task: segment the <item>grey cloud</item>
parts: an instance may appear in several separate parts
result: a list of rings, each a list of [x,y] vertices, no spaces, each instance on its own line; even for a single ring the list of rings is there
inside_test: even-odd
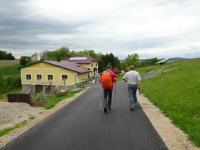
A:
[[[109,48],[113,52],[119,54],[120,57],[125,57],[126,52],[121,53],[120,50],[128,49],[137,50],[138,53],[140,49],[157,48],[167,47],[175,43],[186,39],[199,41],[198,40],[200,36],[198,28],[193,28],[190,30],[182,32],[177,35],[173,35],[164,37],[154,36],[147,38],[143,37],[137,38],[133,36],[133,38],[129,37],[130,38],[121,39],[113,37],[102,39],[97,36],[92,37],[87,35],[87,31],[83,31],[83,33],[78,29],[81,27],[97,23],[99,22],[93,22],[89,19],[86,18],[81,20],[88,20],[86,21],[78,21],[75,23],[70,20],[67,20],[68,18],[63,22],[59,22],[59,21],[41,16],[36,16],[32,15],[29,9],[26,5],[27,1],[31,0],[0,0],[0,7],[1,5],[0,14],[0,48],[13,50],[14,53],[19,56],[20,55],[31,54],[37,50],[54,49],[63,46],[67,46],[74,49],[97,49],[98,51],[105,50],[104,52],[109,52]],[[150,3],[154,3],[156,7],[168,7],[168,5],[174,5],[180,9],[180,13],[184,12],[185,13],[193,7],[190,4],[191,0],[162,0],[158,1],[154,0]],[[196,51],[192,51],[191,53],[183,53],[179,55],[186,56],[200,56],[200,49],[196,48]],[[56,36],[57,35],[65,36],[69,34],[72,35],[72,38],[64,38],[61,40],[56,40]],[[45,35],[55,35],[52,39],[51,38],[44,38]],[[145,2],[151,2],[147,0],[142,0],[141,4]],[[146,53],[142,53],[143,57],[146,57]],[[93,30],[92,26],[89,30]],[[30,18],[25,15],[30,15]],[[194,50],[194,47],[190,48]],[[151,55],[156,55],[155,53]],[[95,30],[93,33],[95,34]]]
[[[21,48],[36,48],[43,47],[46,45],[47,48],[52,46],[48,46],[49,44],[54,45],[60,45],[59,41],[52,41],[39,38],[40,35],[51,34],[69,34],[78,32],[77,28],[83,25],[88,24],[88,22],[72,23],[65,23],[57,22],[54,20],[46,19],[42,18],[39,16],[35,16],[31,18],[26,18],[27,10],[22,4],[26,1],[24,0],[17,0],[13,1],[9,0],[2,0],[4,1],[0,1],[0,6],[5,9],[0,10],[0,48],[12,48],[16,49]]]

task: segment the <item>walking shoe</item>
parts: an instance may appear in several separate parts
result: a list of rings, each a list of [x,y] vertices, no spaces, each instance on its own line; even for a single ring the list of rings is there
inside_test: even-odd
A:
[[[131,106],[130,107],[130,111],[134,111],[134,105],[133,105]]]
[[[107,108],[104,108],[104,113],[107,113]]]

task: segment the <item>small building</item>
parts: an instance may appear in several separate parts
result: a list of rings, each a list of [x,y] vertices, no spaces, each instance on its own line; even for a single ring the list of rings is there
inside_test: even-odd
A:
[[[176,57],[172,57],[174,58],[162,59],[158,62],[156,63],[161,65],[162,65],[162,64],[176,62],[186,60],[186,58]]]
[[[168,59],[162,59],[162,60],[156,63],[156,64],[160,64],[161,65],[166,63],[170,60]]]
[[[21,69],[21,75],[22,91],[26,93],[34,93],[43,92],[47,93],[53,91],[60,91],[76,85],[87,81],[89,77],[89,71],[86,69],[75,63],[67,61],[60,61],[62,62],[54,61],[39,61],[37,62],[29,65]]]
[[[97,59],[94,58],[89,56],[85,56],[81,57],[72,57],[68,60],[71,62],[77,63],[78,64],[83,67],[88,69],[90,72],[90,77],[96,76],[98,73],[98,63]]]

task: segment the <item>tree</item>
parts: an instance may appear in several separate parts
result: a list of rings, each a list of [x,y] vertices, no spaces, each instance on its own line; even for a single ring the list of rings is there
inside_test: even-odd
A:
[[[148,59],[140,60],[140,61],[137,66],[140,67],[142,67],[156,64],[159,60],[158,58],[150,58],[152,59]]]
[[[94,58],[99,59],[100,57],[99,58],[100,54],[98,53],[97,53],[93,50],[84,50],[82,51],[76,52],[76,55],[79,56],[90,56]]]
[[[112,53],[108,54],[104,54],[106,55],[101,54],[100,56],[99,63],[99,72],[102,72],[104,69],[105,71],[105,69],[108,64],[112,65],[113,68],[116,67],[119,69],[121,69],[121,65],[119,60],[117,56],[116,58]]]
[[[8,54],[6,51],[0,51],[0,60],[14,60],[16,58],[12,55],[13,54],[9,52]]]
[[[20,61],[20,65],[22,66],[29,65],[27,64],[31,63],[31,57],[27,56],[21,56]]]
[[[124,69],[131,65],[137,66],[137,65],[139,61],[139,55],[135,53],[135,54],[128,55],[128,56],[122,64],[122,68]]]
[[[11,54],[13,53],[8,53],[6,58],[8,59],[6,60],[14,60],[16,58]]]
[[[65,47],[63,47],[53,51],[44,51],[42,54],[42,59],[51,60],[61,61],[62,60],[67,59],[74,56],[90,56],[98,60],[99,64],[99,72],[102,72],[106,67],[109,62],[113,67],[118,67],[116,68],[121,69],[121,65],[119,60],[118,57],[114,56],[112,53],[103,55],[104,54],[98,53],[97,53],[93,50],[87,50],[77,51],[73,51]]]
[[[6,51],[0,51],[0,60],[5,60],[7,56],[7,55]]]
[[[69,48],[63,47],[61,48],[60,48],[54,51],[47,51],[43,52],[42,57],[40,58],[48,60],[54,60],[59,61],[69,58],[74,55],[75,55],[74,52],[75,51],[70,51]]]

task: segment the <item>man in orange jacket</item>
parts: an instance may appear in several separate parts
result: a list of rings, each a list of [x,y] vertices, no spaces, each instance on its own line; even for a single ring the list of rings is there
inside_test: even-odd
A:
[[[103,89],[104,95],[103,103],[104,111],[106,114],[107,112],[107,107],[110,110],[111,109],[112,99],[113,84],[115,83],[116,84],[117,79],[115,74],[112,70],[112,66],[110,65],[108,65],[106,70],[103,73],[100,78],[100,81]]]

